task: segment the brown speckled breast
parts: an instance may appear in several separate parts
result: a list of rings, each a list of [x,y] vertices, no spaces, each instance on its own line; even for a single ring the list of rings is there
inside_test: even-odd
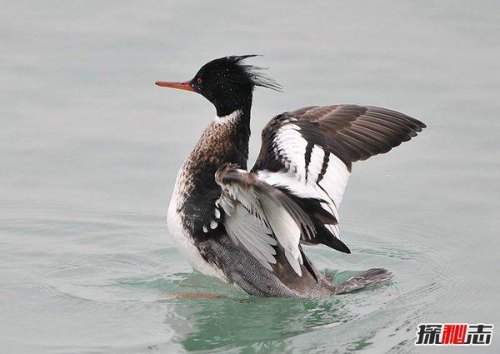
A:
[[[177,179],[174,193],[179,195],[177,207],[177,211],[181,217],[184,225],[196,241],[205,241],[208,235],[202,231],[203,226],[209,224],[213,216],[214,204],[220,195],[220,188],[215,181],[215,173],[220,166],[226,163],[234,163],[246,169],[248,154],[248,143],[250,134],[249,121],[242,115],[235,119],[224,121],[213,121],[203,133],[195,147],[182,166]],[[211,233],[211,237],[219,231],[224,231],[216,229]],[[218,228],[224,228],[220,224]]]

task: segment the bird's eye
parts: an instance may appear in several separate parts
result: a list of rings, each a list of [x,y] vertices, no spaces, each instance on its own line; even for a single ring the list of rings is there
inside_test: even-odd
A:
[[[198,77],[196,81],[197,81],[198,84],[202,84],[203,81],[202,78]]]

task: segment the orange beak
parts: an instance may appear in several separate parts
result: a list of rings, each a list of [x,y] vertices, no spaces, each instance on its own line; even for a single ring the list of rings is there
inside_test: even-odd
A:
[[[183,90],[190,91],[194,92],[195,91],[193,87],[190,84],[190,82],[171,82],[157,81],[155,84],[158,86],[162,87],[166,87]]]

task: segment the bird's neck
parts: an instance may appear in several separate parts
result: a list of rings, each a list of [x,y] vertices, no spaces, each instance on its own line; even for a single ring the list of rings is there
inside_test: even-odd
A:
[[[251,132],[250,127],[250,106],[245,107],[241,107],[226,115],[222,116],[217,115],[214,120],[205,131],[199,143],[205,143],[211,147],[210,154],[214,157],[218,157],[218,164],[229,163],[236,163],[242,168],[246,168],[246,162],[248,157],[249,145],[249,140]]]
[[[209,128],[219,132],[221,134],[219,140],[224,138],[228,149],[231,146],[230,150],[234,151],[234,156],[230,153],[231,156],[226,156],[229,160],[225,162],[235,163],[241,166],[241,168],[246,168],[246,162],[248,157],[249,147],[249,140],[251,133],[250,125],[251,107],[249,104],[248,106],[239,108],[227,115],[223,116],[216,116],[213,122]]]
[[[232,112],[224,116],[217,115],[211,124],[206,128],[194,149],[186,161],[187,165],[183,167],[191,169],[190,173],[197,174],[209,174],[210,180],[214,179],[214,172],[221,166],[226,163],[233,163],[239,165],[241,168],[246,169],[248,156],[250,132],[250,112],[251,106],[247,105],[236,109]]]
[[[227,163],[237,164],[240,168],[247,169],[248,150],[250,133],[250,107],[243,107],[225,116],[217,116],[203,133],[196,146],[184,163],[176,181],[176,193],[184,197],[178,200],[177,210],[182,212],[184,223],[195,239],[203,239],[206,235],[202,232],[203,226],[208,224],[213,216],[212,210],[215,202],[220,196],[220,189],[215,180],[215,174],[218,168]]]

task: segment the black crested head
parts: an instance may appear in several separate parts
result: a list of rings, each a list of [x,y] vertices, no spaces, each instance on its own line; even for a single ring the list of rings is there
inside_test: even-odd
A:
[[[258,55],[244,55],[242,56],[229,56],[213,60],[204,65],[189,82],[179,83],[157,82],[156,85],[182,89],[196,92],[202,95],[215,105],[219,118],[225,116],[239,109],[250,109],[252,101],[253,91],[256,86],[269,88],[277,91],[281,91],[281,87],[278,83],[262,74],[262,68],[243,63],[245,59],[257,56]]]
[[[265,76],[261,72],[262,68],[256,67],[242,62],[246,59],[257,55],[245,55],[243,56],[230,56],[216,59],[204,65],[197,73],[191,81],[192,87],[199,93],[213,103],[217,110],[217,115],[221,117],[229,114],[247,105],[251,105],[253,91],[256,86],[264,87],[276,90],[281,90],[280,84]]]

